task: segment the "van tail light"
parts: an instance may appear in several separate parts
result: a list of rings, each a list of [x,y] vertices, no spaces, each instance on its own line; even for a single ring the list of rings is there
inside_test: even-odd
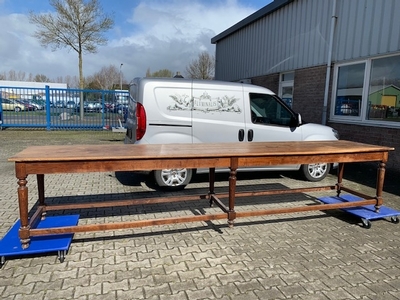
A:
[[[137,103],[136,112],[137,123],[136,134],[136,140],[138,140],[142,139],[145,134],[146,130],[146,113],[144,107],[141,103]]]

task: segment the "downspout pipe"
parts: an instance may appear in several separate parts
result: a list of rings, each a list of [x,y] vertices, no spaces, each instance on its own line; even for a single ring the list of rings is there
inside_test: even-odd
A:
[[[331,25],[330,31],[329,44],[327,62],[326,78],[324,96],[323,109],[322,120],[322,124],[326,126],[327,120],[327,111],[328,101],[329,87],[331,70],[332,58],[333,41],[335,32],[336,18],[337,20],[336,12],[336,8],[337,0],[333,0],[332,2],[333,4],[332,8]]]

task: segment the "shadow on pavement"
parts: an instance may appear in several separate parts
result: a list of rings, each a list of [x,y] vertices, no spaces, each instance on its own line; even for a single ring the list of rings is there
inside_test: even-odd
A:
[[[374,188],[376,187],[376,183],[378,163],[351,163],[345,165],[344,172],[344,179],[361,184]],[[400,196],[400,172],[393,169],[387,169],[385,173],[384,191],[392,194]]]
[[[117,171],[119,172],[115,172],[115,176],[118,181],[123,185],[128,186],[141,186],[141,182],[146,182],[148,179],[148,175],[144,173],[139,172],[125,171]]]

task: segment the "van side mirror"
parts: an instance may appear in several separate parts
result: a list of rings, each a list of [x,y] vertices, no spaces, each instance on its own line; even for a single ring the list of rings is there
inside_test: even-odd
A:
[[[302,124],[301,115],[297,113],[293,115],[292,116],[290,120],[290,126],[291,128],[298,127]]]

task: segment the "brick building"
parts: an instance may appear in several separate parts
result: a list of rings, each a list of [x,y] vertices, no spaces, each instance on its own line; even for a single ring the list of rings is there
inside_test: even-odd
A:
[[[326,124],[338,130],[342,139],[394,147],[397,149],[390,154],[388,167],[400,170],[400,19],[396,12],[400,11],[400,0],[276,0],[213,38],[211,42],[216,44],[216,67],[215,80],[244,81],[270,88],[289,103],[295,111],[300,113],[303,119],[310,122]]]

